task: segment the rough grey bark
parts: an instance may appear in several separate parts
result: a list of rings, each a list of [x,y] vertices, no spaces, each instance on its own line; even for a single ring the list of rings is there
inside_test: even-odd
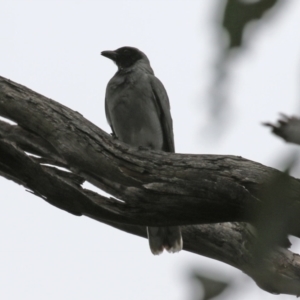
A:
[[[252,277],[260,287],[270,292],[300,295],[300,257],[277,244],[286,233],[299,236],[300,222],[300,181],[276,170],[237,156],[172,154],[163,152],[134,149],[116,140],[77,113],[62,105],[0,76],[0,115],[13,121],[18,125],[11,125],[4,121],[0,122],[0,175],[23,185],[33,193],[51,204],[75,215],[84,215],[127,232],[144,237],[146,236],[145,226],[183,225],[184,250],[210,257],[234,266]],[[81,183],[86,180],[113,196],[108,198],[81,187]],[[72,172],[66,172],[44,164],[63,167]],[[255,229],[244,222],[250,222],[255,225]],[[29,153],[40,156],[34,158]],[[265,238],[273,235],[274,239]]]

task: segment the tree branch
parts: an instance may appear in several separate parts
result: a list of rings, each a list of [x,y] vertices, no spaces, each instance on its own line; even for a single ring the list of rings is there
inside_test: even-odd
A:
[[[238,268],[253,278],[261,288],[274,293],[300,294],[300,257],[285,249],[274,245],[267,251],[257,251],[257,245],[261,245],[260,233],[272,223],[279,207],[284,218],[276,220],[284,222],[284,234],[290,233],[299,236],[300,222],[300,208],[299,203],[300,181],[276,170],[236,156],[173,154],[156,151],[148,151],[132,148],[116,140],[77,113],[58,103],[0,76],[0,115],[18,124],[14,126],[0,121],[0,175],[23,185],[33,193],[48,202],[75,215],[84,215],[122,230],[141,236],[146,237],[145,226],[188,225],[183,227],[184,249],[219,260]],[[116,198],[108,198],[81,187],[81,183],[87,180]],[[272,193],[274,185],[279,180],[285,184],[276,195],[285,203],[281,206],[275,201]],[[256,225],[257,235],[253,235],[253,228],[245,223],[223,223],[225,222],[251,222]],[[54,166],[63,167],[69,171],[57,170]],[[258,219],[262,211],[264,217]]]
[[[277,124],[273,124],[268,122],[262,124],[269,127],[271,127],[273,133],[278,136],[282,138],[287,142],[296,144],[300,145],[300,120],[299,118],[294,116],[290,117],[284,114],[281,114],[281,118],[277,121]]]

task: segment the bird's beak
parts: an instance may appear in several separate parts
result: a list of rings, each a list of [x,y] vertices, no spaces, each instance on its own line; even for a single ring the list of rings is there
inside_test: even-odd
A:
[[[114,61],[116,61],[117,55],[118,54],[114,51],[103,51],[102,50],[101,55],[106,57]]]

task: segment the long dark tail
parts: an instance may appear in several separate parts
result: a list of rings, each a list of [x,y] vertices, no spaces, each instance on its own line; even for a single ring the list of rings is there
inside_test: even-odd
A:
[[[180,227],[176,226],[172,226],[174,227],[147,227],[148,238],[151,251],[154,255],[158,255],[162,253],[164,249],[171,253],[180,252],[178,251],[182,250],[183,244]]]

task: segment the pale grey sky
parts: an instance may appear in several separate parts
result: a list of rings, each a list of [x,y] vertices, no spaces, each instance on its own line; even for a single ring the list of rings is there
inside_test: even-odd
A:
[[[247,46],[247,50],[232,61],[233,67],[227,89],[230,100],[230,121],[221,139],[208,138],[203,129],[208,124],[207,103],[215,58],[218,52],[216,48],[218,36],[213,25],[217,17],[216,8],[221,0],[181,1],[57,1],[1,0],[0,19],[0,75],[24,85],[79,112],[98,126],[110,132],[104,113],[104,95],[107,82],[116,71],[116,65],[100,55],[101,51],[114,49],[125,45],[138,47],[147,54],[155,72],[167,89],[171,103],[177,152],[194,153],[214,153],[239,155],[277,168],[295,147],[286,145],[259,124],[264,121],[274,121],[280,112],[294,114],[299,111],[299,85],[300,41],[299,36],[300,2],[296,0],[287,0],[275,17],[267,16],[269,23],[261,25]],[[290,296],[273,296],[262,291],[246,276],[239,271],[222,263],[185,252],[174,255],[164,254],[158,257],[152,256],[146,240],[122,232],[84,217],[78,218],[56,208],[26,192],[24,188],[0,177],[1,198],[0,237],[1,242],[0,259],[0,299],[143,299],[188,300],[191,286],[188,277],[190,269],[213,273],[222,277],[233,277],[238,288],[230,299],[290,299]]]

